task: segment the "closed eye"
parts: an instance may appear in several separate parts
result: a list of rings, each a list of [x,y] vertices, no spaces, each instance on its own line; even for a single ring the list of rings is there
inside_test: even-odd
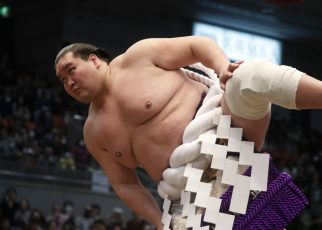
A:
[[[60,80],[63,84],[65,84],[67,80],[66,77],[61,77]]]
[[[75,69],[77,68],[75,67],[71,67],[73,68],[69,68],[68,71],[69,74],[73,74]]]

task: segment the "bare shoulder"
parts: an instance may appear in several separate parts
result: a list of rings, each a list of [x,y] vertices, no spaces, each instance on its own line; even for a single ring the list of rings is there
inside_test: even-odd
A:
[[[95,159],[100,162],[102,161],[102,158],[106,158],[106,157],[110,158],[110,154],[107,154],[107,147],[103,144],[102,143],[102,136],[104,136],[100,130],[100,128],[102,125],[97,117],[93,116],[89,116],[86,121],[84,125],[83,131],[84,137],[84,141],[88,150]]]
[[[138,41],[132,45],[129,49],[136,48],[142,46],[146,46],[162,44],[162,45],[167,44],[175,43],[176,44],[179,42],[189,42],[194,41],[209,40],[213,41],[208,37],[204,36],[182,36],[180,37],[159,38],[149,38]]]
[[[91,154],[97,161],[100,165],[107,165],[106,162],[108,162],[115,161],[110,156],[110,154],[107,154],[107,149],[101,146],[100,139],[100,133],[98,130],[98,128],[100,124],[97,123],[97,119],[93,118],[94,117],[89,117],[86,121],[84,125],[84,129],[83,131],[84,137],[84,141],[86,145],[87,148]],[[103,166],[103,170],[106,171],[106,168],[105,170]]]
[[[168,45],[178,45],[178,43],[188,41],[186,40],[191,40],[196,38],[193,36],[186,36],[188,37],[184,37],[164,38],[149,38],[141,40],[135,43],[131,46],[130,46],[126,52],[126,54],[130,54],[138,52],[138,53],[146,51],[148,51],[146,48],[152,49],[152,51],[155,50],[155,51],[162,50]],[[150,49],[149,52],[151,51]]]
[[[133,63],[136,67],[139,63],[143,63],[145,65],[149,64],[148,63],[152,64],[152,57],[154,57],[158,51],[160,46],[158,44],[159,39],[144,39],[135,43],[127,49],[125,53],[122,56],[121,61],[122,59],[122,64],[127,67],[132,66]]]
[[[140,50],[147,47],[157,49],[164,50],[164,48],[182,46],[190,46],[188,45],[193,43],[208,42],[214,42],[211,38],[204,36],[182,36],[182,37],[162,38],[150,38],[141,40],[133,44],[127,51],[133,51]]]
[[[96,129],[97,125],[91,117],[90,117],[88,118],[87,118],[83,128],[84,140],[86,145],[88,149],[92,155],[96,153],[94,152],[97,152],[98,144],[96,140],[98,140],[96,136],[94,135],[97,135]]]
[[[130,47],[124,54],[125,66],[133,65],[137,66],[139,62],[140,63],[146,66],[150,64],[164,69],[176,69],[187,65],[197,61],[194,56],[193,47],[197,47],[201,44],[206,44],[211,41],[213,42],[210,38],[199,36],[183,36],[185,37],[163,38],[151,38],[142,40],[137,42]]]
[[[176,46],[182,42],[187,40],[194,39],[192,38],[194,37],[190,36],[189,37],[185,37],[165,38],[149,38],[141,40],[135,43],[127,49],[127,50],[124,54],[125,59],[135,58],[137,62],[139,59],[143,60],[148,59],[152,56],[158,55],[165,52],[168,48],[172,46]]]

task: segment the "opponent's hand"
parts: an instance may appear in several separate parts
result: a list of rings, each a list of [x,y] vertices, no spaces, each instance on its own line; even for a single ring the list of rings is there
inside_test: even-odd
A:
[[[233,76],[233,72],[244,62],[242,61],[237,61],[233,63],[229,63],[228,67],[219,73],[220,86],[224,91],[226,87],[226,84],[227,80]]]

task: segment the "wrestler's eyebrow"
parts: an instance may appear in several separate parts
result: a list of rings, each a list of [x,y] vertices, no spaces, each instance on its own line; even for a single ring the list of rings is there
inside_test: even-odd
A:
[[[62,71],[64,71],[69,68],[72,64],[71,62],[64,64],[62,68]]]
[[[71,66],[72,64],[70,61],[69,63],[63,64],[62,68],[61,69],[63,70],[59,71],[59,72],[63,72]],[[58,72],[56,74],[59,79],[61,78],[58,73]]]

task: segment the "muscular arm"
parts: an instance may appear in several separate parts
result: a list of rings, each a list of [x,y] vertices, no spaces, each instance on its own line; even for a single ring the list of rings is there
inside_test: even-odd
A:
[[[135,63],[139,60],[146,63],[149,62],[163,69],[170,70],[176,69],[198,62],[200,62],[209,68],[214,69],[217,74],[227,69],[229,62],[229,60],[220,47],[211,39],[207,37],[197,36],[186,36],[188,37],[168,38],[164,38],[146,39],[139,42],[130,47],[125,54],[126,59],[127,58],[129,63]]]
[[[158,206],[150,192],[141,184],[134,170],[127,168],[116,162],[110,159],[104,158],[106,159],[100,159],[101,165],[109,180],[114,190],[122,201],[126,203],[131,209],[139,215],[142,216],[147,220],[152,223],[156,226],[160,226],[161,222],[161,211]]]
[[[114,190],[121,200],[127,204],[129,208],[156,226],[161,230],[161,211],[152,195],[140,182],[134,170],[126,167],[122,165],[116,161],[107,153],[102,150],[97,149],[93,143],[87,139],[85,134],[86,146],[97,161],[108,178]]]

